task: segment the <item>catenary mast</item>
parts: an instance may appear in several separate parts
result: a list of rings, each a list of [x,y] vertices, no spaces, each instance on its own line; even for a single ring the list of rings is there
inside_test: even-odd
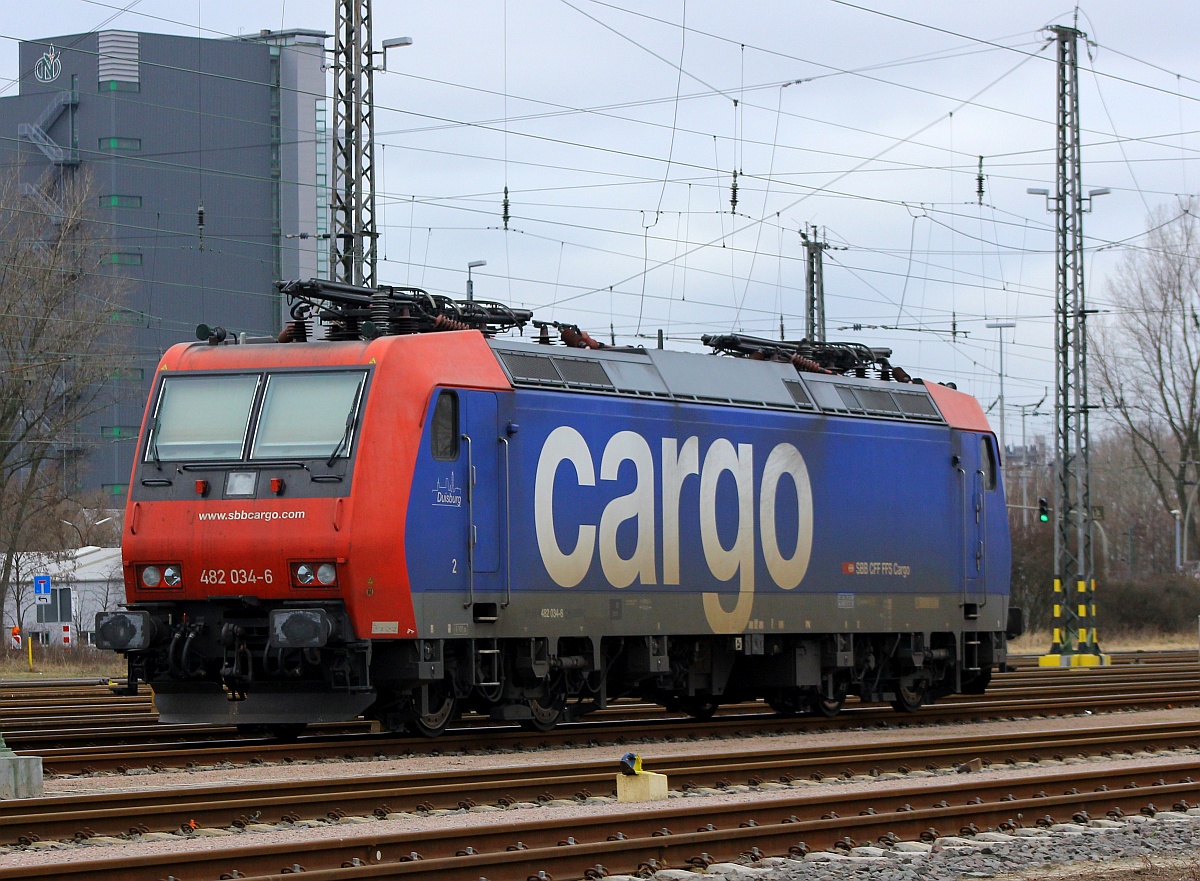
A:
[[[370,0],[336,0],[336,28],[334,53],[333,168],[331,258],[330,278],[335,281],[371,288],[377,286],[376,257],[375,195],[372,36]]]
[[[805,338],[811,342],[824,342],[826,338],[823,273],[823,253],[829,246],[819,238],[817,227],[813,225],[810,233],[804,230],[800,234],[806,253],[806,287]]]
[[[1055,326],[1056,366],[1055,435],[1055,562],[1052,646],[1039,660],[1041,666],[1091,666],[1109,663],[1108,656],[1101,653],[1097,636],[1092,512],[1089,481],[1089,408],[1087,382],[1087,342],[1082,223],[1084,210],[1090,210],[1091,197],[1105,191],[1082,194],[1077,53],[1078,38],[1086,36],[1073,27],[1052,26],[1048,29],[1057,44],[1057,181],[1050,207],[1056,214],[1057,256]]]

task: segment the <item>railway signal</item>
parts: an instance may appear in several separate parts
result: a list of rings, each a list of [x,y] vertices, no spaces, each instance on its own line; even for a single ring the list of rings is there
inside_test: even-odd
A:
[[[1046,498],[1038,498],[1038,518],[1040,522],[1045,523],[1049,522],[1050,518],[1049,505]]]

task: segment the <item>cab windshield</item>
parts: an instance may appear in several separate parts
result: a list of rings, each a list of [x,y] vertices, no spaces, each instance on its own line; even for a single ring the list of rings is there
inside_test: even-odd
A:
[[[252,374],[227,376],[169,377],[164,379],[159,405],[151,431],[146,457],[146,461],[174,461],[242,458],[246,434],[260,376]]]
[[[143,461],[228,461],[312,458],[334,459],[348,455],[356,426],[366,375],[365,371],[338,371],[236,374],[164,377]]]
[[[315,374],[277,374],[269,377],[250,459],[334,457],[348,453],[360,394],[365,374],[340,372]]]

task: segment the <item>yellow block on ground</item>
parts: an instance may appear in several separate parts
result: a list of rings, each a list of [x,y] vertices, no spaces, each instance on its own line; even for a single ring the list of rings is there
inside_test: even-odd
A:
[[[668,798],[668,781],[666,775],[650,772],[642,772],[635,775],[616,774],[618,802],[631,803],[664,800]]]
[[[1085,667],[1096,666],[1106,666],[1111,664],[1111,656],[1104,654],[1094,654],[1088,653],[1070,655],[1050,654],[1039,656],[1039,666]]]

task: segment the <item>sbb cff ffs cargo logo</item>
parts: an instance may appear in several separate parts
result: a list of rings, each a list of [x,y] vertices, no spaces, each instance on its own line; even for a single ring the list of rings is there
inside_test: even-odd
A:
[[[638,580],[643,586],[657,584],[660,541],[662,584],[680,584],[681,523],[698,522],[700,543],[709,573],[722,583],[738,578],[737,602],[732,611],[722,607],[720,593],[704,592],[703,605],[708,623],[716,633],[741,633],[750,619],[755,588],[755,551],[760,550],[773,584],[787,591],[799,585],[808,569],[813,537],[813,501],[809,474],[800,451],[790,443],[778,443],[769,452],[756,487],[755,445],[714,438],[702,452],[699,437],[661,437],[656,452],[641,434],[625,430],[610,436],[601,455],[599,481],[617,481],[623,463],[632,463],[636,481],[631,492],[607,500],[597,522],[587,522],[584,487],[597,487],[597,473],[589,443],[577,429],[560,425],[549,434],[539,455],[534,488],[534,514],[537,544],[544,568],[554,583],[567,588],[580,584],[589,573],[598,550],[603,577],[611,587],[624,588]],[[736,499],[733,544],[725,547],[718,532],[718,483],[727,473],[734,483]],[[796,536],[793,548],[780,548],[777,501],[791,486],[796,522],[784,528]],[[697,479],[698,511],[684,519],[680,506],[686,481]],[[618,549],[617,529],[632,520],[635,538],[631,554],[623,557]],[[579,519],[573,538],[556,530],[555,506]],[[565,491],[555,495],[555,480],[566,466]],[[657,522],[656,502],[661,497],[662,522]]]

